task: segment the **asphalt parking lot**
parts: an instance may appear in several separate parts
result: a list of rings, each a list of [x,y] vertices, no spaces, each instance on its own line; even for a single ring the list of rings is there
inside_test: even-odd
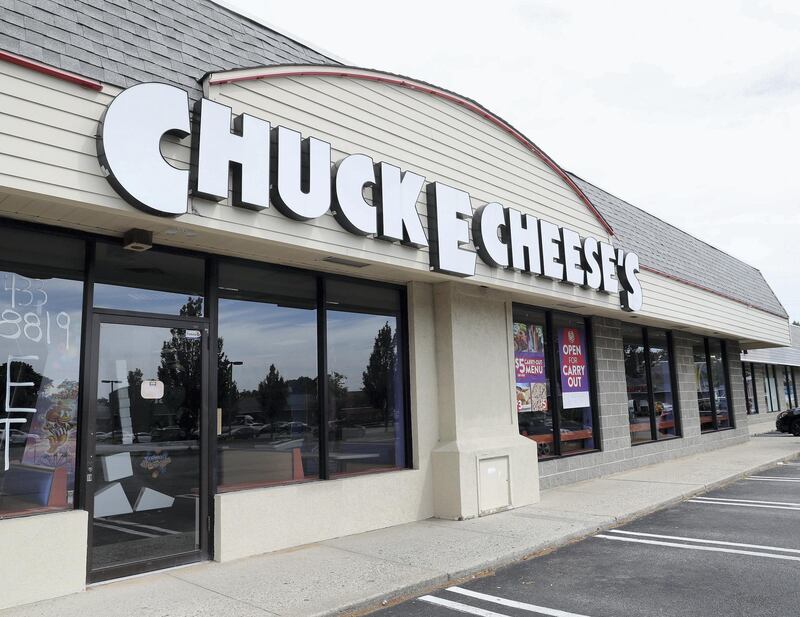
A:
[[[513,617],[533,615],[564,617],[749,616],[796,617],[800,612],[800,462],[780,465],[615,529],[603,532],[551,553],[499,570],[495,574],[441,590],[375,613],[381,617],[452,617],[465,614],[487,617]]]

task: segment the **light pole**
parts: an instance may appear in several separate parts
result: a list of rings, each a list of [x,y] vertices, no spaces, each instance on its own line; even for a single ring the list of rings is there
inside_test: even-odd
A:
[[[113,393],[114,391],[114,385],[122,383],[122,381],[120,380],[115,380],[107,379],[105,380],[101,380],[101,383],[106,384],[110,384],[110,392]]]
[[[242,361],[232,361],[228,360],[229,384],[232,390],[233,386],[233,366],[241,366],[245,363]],[[232,420],[229,416],[229,423],[228,421],[229,431],[229,438],[231,437],[232,431]]]

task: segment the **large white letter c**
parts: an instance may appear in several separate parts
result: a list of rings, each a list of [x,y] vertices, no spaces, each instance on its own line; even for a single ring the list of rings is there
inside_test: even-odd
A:
[[[128,203],[149,213],[164,216],[176,216],[187,212],[189,171],[175,168],[163,158],[160,148],[161,139],[166,134],[184,137],[190,134],[190,119],[187,93],[179,88],[164,84],[146,83],[133,86],[120,93],[109,105],[101,122],[97,139],[98,156],[110,183]]]

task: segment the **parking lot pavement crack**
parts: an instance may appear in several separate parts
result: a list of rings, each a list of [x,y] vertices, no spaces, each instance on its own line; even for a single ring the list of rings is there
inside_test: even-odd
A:
[[[419,570],[421,574],[434,577],[449,576],[449,572],[429,569],[421,565],[408,562],[404,562],[398,559],[393,559],[367,552],[363,552],[358,550],[345,548],[340,546],[332,545],[322,542],[321,544],[329,548],[337,550],[364,558],[364,557],[381,561],[391,564],[396,565],[413,568]]]
[[[559,522],[572,522],[578,524],[592,525],[599,524],[610,519],[608,516],[593,514],[584,514],[579,517],[566,515],[575,513],[565,511],[562,515],[551,514],[520,512],[512,512],[511,516],[535,519],[551,520]]]
[[[682,482],[659,480],[645,480],[630,478],[608,478],[609,481],[618,482],[632,482],[650,484],[677,485],[675,486],[690,486],[700,488],[706,486],[702,483],[696,482]]]
[[[280,613],[276,613],[268,610],[263,607],[248,601],[223,593],[216,589],[211,588],[183,578],[175,573],[171,573],[167,572],[165,575],[176,579],[193,586],[204,590],[242,605],[246,605],[259,611],[269,616],[280,617]]]

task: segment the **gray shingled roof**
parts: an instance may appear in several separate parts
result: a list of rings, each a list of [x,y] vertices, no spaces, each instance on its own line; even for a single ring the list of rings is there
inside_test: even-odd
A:
[[[336,64],[333,60],[283,35],[208,0],[0,0],[0,49],[109,84],[124,87],[147,81],[169,82],[187,89],[193,99],[200,97],[199,80],[206,72],[287,63]]]
[[[759,270],[640,209],[612,195],[574,175],[569,174],[600,213],[612,227],[618,244],[623,248],[638,254],[641,264],[765,310],[786,317],[787,313]]]

